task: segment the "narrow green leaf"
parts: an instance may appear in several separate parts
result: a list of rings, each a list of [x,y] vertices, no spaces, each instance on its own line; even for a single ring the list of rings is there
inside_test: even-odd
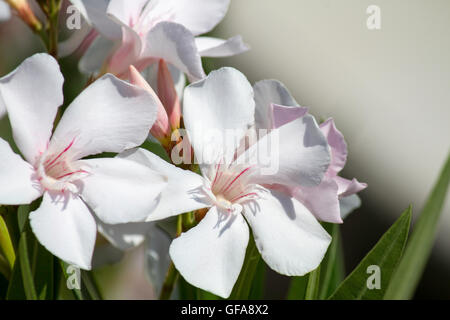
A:
[[[258,263],[261,258],[255,243],[253,236],[251,234],[247,248],[245,260],[240,274],[231,294],[229,299],[236,300],[245,300],[249,298],[250,292],[257,267]]]
[[[305,300],[315,300],[317,299],[319,294],[320,280],[320,272],[321,266],[319,265],[316,269],[309,273],[308,283],[307,283],[305,295]]]
[[[339,273],[338,274],[337,270],[343,264],[342,256],[339,252],[342,248],[340,241],[340,235],[339,224],[326,223],[324,226],[327,231],[329,232],[332,237],[332,241],[326,254],[321,265],[321,274],[319,296],[318,298],[321,300],[325,299],[337,288],[336,281],[336,277]]]
[[[410,206],[389,229],[346,279],[342,283],[329,299],[338,300],[357,300],[382,299],[389,283],[392,275],[400,259],[405,246],[409,231],[412,213]],[[379,275],[380,286],[370,289],[368,283],[375,276]]]
[[[79,274],[75,268],[70,268],[70,265],[65,262],[61,260],[59,260],[61,269],[63,275],[63,279],[65,283],[61,284],[64,286],[72,293],[74,298],[77,300],[84,300],[84,297],[81,290],[81,279],[80,279],[78,278]],[[69,287],[69,283],[71,284]],[[81,274],[80,277],[81,278]]]
[[[86,289],[89,295],[90,300],[102,300],[102,296],[96,280],[92,271],[86,271],[82,270],[81,272],[81,276],[82,284]]]
[[[10,271],[14,268],[15,259],[16,259],[15,253],[13,245],[9,231],[5,221],[3,217],[0,214],[0,251],[3,255],[7,261]]]
[[[292,278],[290,286],[287,297],[288,300],[304,300],[305,298],[306,290],[309,278],[309,274],[307,274],[307,275],[299,277],[292,277]]]
[[[422,275],[431,252],[436,235],[438,223],[450,183],[450,155],[441,172],[440,176],[431,193],[426,203],[424,208],[416,222],[409,242],[407,246],[403,257],[397,269],[394,274],[384,297],[386,299],[410,299],[413,295]]]
[[[28,239],[28,232],[23,232],[20,239],[19,244],[19,258],[20,266],[22,273],[22,277],[25,293],[28,300],[37,300],[37,296],[34,281],[30,262],[29,258]]]
[[[250,300],[260,300],[264,298],[265,288],[266,269],[266,265],[263,259],[259,259],[259,260],[254,278],[249,297]]]
[[[50,300],[54,299],[54,256],[50,253],[41,245],[35,240],[35,250],[33,253],[34,257],[33,266],[33,274],[35,281],[35,286],[39,301],[40,300]]]
[[[9,264],[5,258],[0,253],[0,274],[1,274],[6,278],[4,279],[9,279],[11,275],[11,270]]]

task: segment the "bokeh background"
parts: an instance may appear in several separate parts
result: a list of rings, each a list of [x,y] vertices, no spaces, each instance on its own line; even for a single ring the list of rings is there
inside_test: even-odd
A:
[[[349,148],[349,159],[342,176],[355,177],[369,184],[369,188],[361,193],[362,207],[353,213],[341,227],[344,241],[346,270],[350,272],[406,207],[412,203],[415,216],[419,213],[450,150],[450,0],[338,0],[232,0],[228,16],[211,34],[223,38],[241,34],[252,50],[235,58],[207,60],[208,68],[216,68],[226,65],[238,68],[253,82],[263,79],[275,78],[283,82],[301,105],[308,107],[317,118],[333,117],[346,138]],[[126,253],[122,261],[96,271],[107,298],[127,298],[146,299],[154,297],[152,287],[147,280],[144,249],[141,247]],[[448,199],[441,220],[436,244],[416,294],[417,299],[432,298],[450,299],[450,204]],[[17,18],[0,25],[0,76],[9,72],[28,56],[43,49],[34,35]],[[85,79],[77,72],[76,57],[61,60],[65,77],[66,104],[82,89]],[[284,298],[289,284],[289,279],[268,271],[266,298]],[[368,30],[366,9],[369,5],[378,5],[381,10],[381,30]],[[8,139],[9,124],[5,119],[0,122],[0,136]],[[112,276],[118,280],[111,283]]]

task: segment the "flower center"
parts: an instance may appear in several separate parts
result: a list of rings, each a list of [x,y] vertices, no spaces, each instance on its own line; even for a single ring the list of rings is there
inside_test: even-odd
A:
[[[87,174],[87,172],[81,168],[81,164],[73,161],[69,151],[72,148],[75,138],[69,145],[57,152],[49,152],[49,150],[42,155],[37,164],[37,171],[38,179],[45,190],[58,191],[63,191],[68,190],[72,192],[76,192],[79,190],[73,182],[79,179],[81,175]]]
[[[213,180],[211,184],[211,191],[214,195],[216,204],[219,207],[230,211],[234,205],[256,198],[258,195],[254,184],[248,183],[248,179],[250,175],[252,167],[250,166],[243,166],[239,165],[226,167],[224,164],[217,164],[214,169],[215,172]]]

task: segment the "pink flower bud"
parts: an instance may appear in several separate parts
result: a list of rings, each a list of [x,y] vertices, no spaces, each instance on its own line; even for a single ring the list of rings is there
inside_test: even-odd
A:
[[[157,118],[153,126],[149,132],[164,145],[170,141],[171,130],[168,119],[168,116],[163,104],[160,100],[157,95],[148,83],[137,70],[133,65],[129,67],[130,78],[130,82],[135,85],[147,91],[154,97],[157,102],[158,106]]]
[[[26,0],[6,0],[7,3],[18,13],[19,17],[35,31],[39,31],[43,28],[41,23],[36,17],[29,5],[28,1]]]
[[[166,63],[163,59],[160,59],[158,68],[157,83],[157,87],[158,95],[164,107],[167,112],[169,120],[172,130],[176,130],[180,127],[181,107],[179,98],[177,94],[173,80],[170,72]]]

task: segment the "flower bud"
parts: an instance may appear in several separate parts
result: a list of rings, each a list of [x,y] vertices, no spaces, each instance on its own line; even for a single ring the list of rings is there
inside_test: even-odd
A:
[[[166,111],[162,103],[155,92],[148,83],[137,70],[134,66],[129,66],[130,76],[130,82],[135,85],[145,90],[151,94],[155,99],[158,105],[157,118],[150,132],[163,146],[167,146],[170,142],[171,130],[169,123],[168,116]]]
[[[29,25],[32,30],[38,32],[42,29],[42,25],[41,23],[36,17],[29,5],[28,1],[26,0],[6,0],[6,1],[18,14],[21,19],[28,25]]]
[[[167,113],[172,131],[180,128],[181,107],[179,98],[177,93],[175,87],[171,74],[169,70],[166,62],[162,59],[160,59],[158,67],[157,82],[157,87],[158,95]]]

